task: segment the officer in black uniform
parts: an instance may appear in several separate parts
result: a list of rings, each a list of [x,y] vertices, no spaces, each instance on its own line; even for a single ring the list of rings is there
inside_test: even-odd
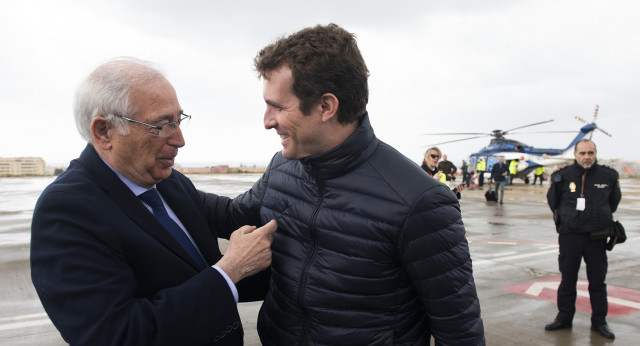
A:
[[[592,141],[584,139],[577,143],[574,149],[575,163],[556,171],[551,178],[551,185],[547,194],[548,203],[554,214],[554,219],[559,237],[559,268],[562,275],[561,283],[558,289],[557,304],[559,311],[554,321],[545,326],[545,330],[555,330],[571,328],[575,310],[577,279],[582,257],[584,257],[589,283],[589,291],[592,310],[591,329],[608,339],[614,339],[615,335],[609,328],[605,319],[608,311],[607,295],[605,280],[607,269],[606,240],[608,229],[613,224],[613,215],[621,199],[618,173],[609,167],[598,165],[596,161],[596,146]]]

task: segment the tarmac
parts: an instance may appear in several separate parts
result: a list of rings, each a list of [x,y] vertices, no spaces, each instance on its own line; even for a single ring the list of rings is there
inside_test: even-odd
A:
[[[504,205],[485,201],[484,189],[468,189],[462,192],[461,208],[473,259],[474,275],[482,310],[487,345],[640,345],[640,255],[640,192],[640,179],[623,179],[622,184],[623,198],[615,217],[623,223],[627,231],[628,240],[608,253],[609,266],[607,278],[609,302],[608,324],[616,335],[616,340],[607,340],[590,330],[590,309],[586,284],[586,274],[583,263],[579,276],[577,311],[571,330],[545,331],[544,325],[552,321],[556,314],[555,296],[559,279],[557,236],[546,201],[547,185],[526,185],[519,183],[506,187]],[[30,280],[28,244],[14,245],[2,245],[0,249],[0,345],[66,345],[44,312]],[[245,345],[260,345],[256,330],[256,319],[261,302],[238,304],[245,332]]]

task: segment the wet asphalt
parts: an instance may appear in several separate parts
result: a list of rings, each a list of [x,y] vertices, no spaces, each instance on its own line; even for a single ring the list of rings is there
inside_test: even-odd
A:
[[[577,313],[571,330],[545,331],[544,325],[552,321],[556,314],[555,295],[559,278],[557,259],[557,237],[545,197],[548,186],[516,184],[506,187],[504,205],[485,201],[484,190],[477,188],[463,191],[460,203],[473,260],[474,275],[482,310],[487,345],[640,345],[640,232],[640,179],[624,179],[622,183],[623,199],[615,217],[623,223],[627,231],[627,243],[618,245],[608,254],[609,266],[607,278],[609,301],[608,324],[616,335],[616,340],[607,340],[590,330],[590,316],[584,262],[579,274]],[[0,345],[66,345],[45,314],[31,284],[28,260],[29,251],[28,244],[0,246]],[[260,345],[256,330],[256,322],[260,302],[239,304],[239,308],[245,331],[245,345]]]

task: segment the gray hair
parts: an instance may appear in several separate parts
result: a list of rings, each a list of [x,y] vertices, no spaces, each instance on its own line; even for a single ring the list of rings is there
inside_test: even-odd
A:
[[[130,117],[137,112],[136,105],[131,103],[130,97],[133,87],[143,87],[165,77],[160,71],[149,62],[130,57],[121,57],[109,61],[97,67],[80,85],[75,93],[74,115],[77,129],[82,137],[89,143],[93,143],[93,138],[90,127],[94,117],[103,117],[114,125],[120,134],[125,135],[129,134],[129,125],[127,121],[113,115]]]

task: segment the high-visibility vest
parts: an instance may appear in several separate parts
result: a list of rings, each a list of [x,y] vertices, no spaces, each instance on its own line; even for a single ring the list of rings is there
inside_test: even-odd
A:
[[[517,173],[517,169],[518,161],[514,160],[513,160],[510,162],[509,169],[510,174],[515,175]]]
[[[486,163],[483,161],[478,161],[476,166],[476,170],[479,171],[485,171],[486,169]]]
[[[538,176],[543,174],[545,170],[546,169],[542,166],[540,166],[536,168],[535,175],[539,175]]]

